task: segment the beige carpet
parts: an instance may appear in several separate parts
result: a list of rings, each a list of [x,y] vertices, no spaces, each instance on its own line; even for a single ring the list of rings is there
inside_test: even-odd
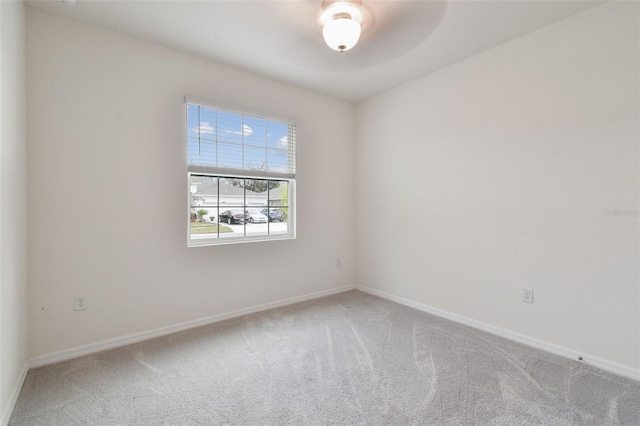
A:
[[[451,322],[358,291],[351,292],[255,314],[30,371],[9,425],[331,425],[335,424],[354,425],[640,425],[640,384]]]

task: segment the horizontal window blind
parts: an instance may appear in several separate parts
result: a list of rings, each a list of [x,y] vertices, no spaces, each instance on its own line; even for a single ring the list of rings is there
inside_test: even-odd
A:
[[[296,170],[295,147],[296,141],[296,129],[295,124],[262,117],[217,109],[187,100],[188,172],[295,179]]]

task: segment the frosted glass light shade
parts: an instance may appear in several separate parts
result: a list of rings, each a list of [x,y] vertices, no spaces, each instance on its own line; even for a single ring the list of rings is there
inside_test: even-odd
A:
[[[339,18],[328,21],[324,26],[323,31],[324,39],[328,46],[333,49],[341,52],[350,49],[355,46],[358,41],[361,34],[361,27],[359,23],[354,20],[347,18]]]

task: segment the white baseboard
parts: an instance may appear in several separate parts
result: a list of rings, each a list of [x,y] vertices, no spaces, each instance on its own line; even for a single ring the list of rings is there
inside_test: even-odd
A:
[[[320,291],[308,294],[237,310],[199,319],[128,335],[93,343],[35,357],[29,360],[28,368],[35,368],[68,360],[82,356],[104,351],[155,338],[185,330],[233,318],[262,311],[336,294],[355,289],[355,286],[349,285],[327,290]]]
[[[20,392],[27,375],[29,367],[28,366],[28,362],[25,362],[8,401],[6,406],[2,409],[2,416],[0,419],[0,426],[7,426],[10,418],[12,414]]]
[[[621,376],[635,380],[640,380],[640,369],[635,368],[617,363],[548,342],[534,338],[498,327],[492,325],[417,302],[372,288],[361,286],[356,286],[356,289],[382,298],[462,324],[523,344],[554,354],[567,358],[572,359]],[[582,357],[583,361],[578,361],[578,357]]]

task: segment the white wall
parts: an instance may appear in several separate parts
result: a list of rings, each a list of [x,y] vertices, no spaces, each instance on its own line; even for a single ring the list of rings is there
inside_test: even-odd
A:
[[[361,103],[357,108],[357,145],[356,212],[387,210],[393,214],[360,215],[356,230],[358,284],[582,353],[636,371],[640,367],[639,238],[638,217],[605,217],[605,210],[639,209],[639,26],[637,2],[610,2],[525,36]],[[522,303],[522,287],[535,289],[535,304]]]
[[[28,147],[28,202],[35,207],[28,212],[29,308],[29,352],[32,357],[81,345],[354,283],[354,233],[351,219],[341,220],[328,212],[353,212],[353,179],[355,106],[221,66],[206,60],[27,7],[27,92],[29,124]],[[193,248],[187,248],[187,192],[184,95],[190,95],[292,118],[298,122],[297,240]],[[88,295],[89,309],[73,312],[73,295]],[[337,256],[342,259],[343,268],[335,268]]]
[[[22,1],[0,1],[0,190],[0,393],[0,423],[7,421],[16,391],[21,382],[27,357],[27,342],[26,235],[26,146],[25,123],[25,40],[24,7]]]

